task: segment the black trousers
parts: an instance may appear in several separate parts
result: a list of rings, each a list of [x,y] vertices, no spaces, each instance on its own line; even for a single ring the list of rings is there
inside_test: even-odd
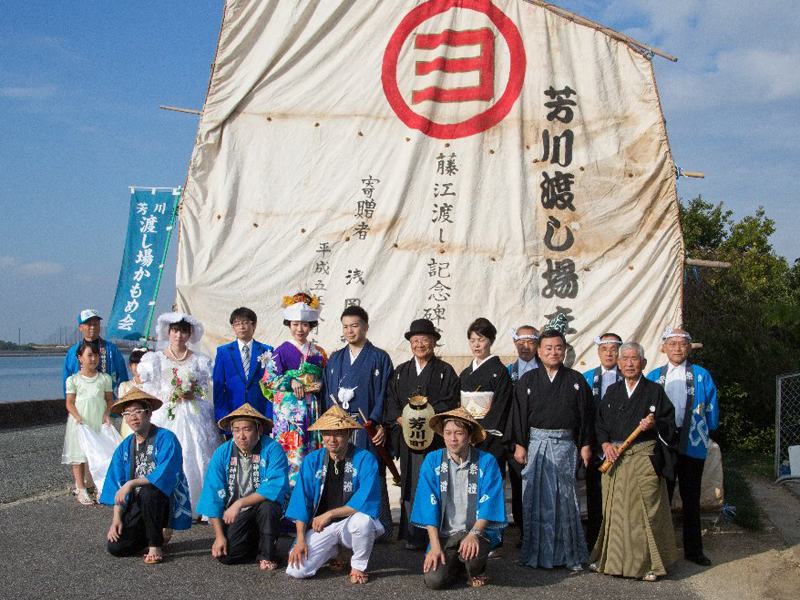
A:
[[[245,511],[240,512],[233,524],[223,526],[227,541],[227,555],[218,558],[219,562],[228,565],[249,562],[255,559],[277,561],[277,541],[280,534],[280,525],[282,514],[282,505],[270,500],[266,500]]]
[[[703,554],[700,515],[700,507],[701,485],[705,459],[699,459],[678,453],[676,467],[676,479],[681,483],[679,488],[682,503],[684,556],[691,559]],[[668,491],[671,502],[675,486],[675,481],[668,481]]]
[[[169,525],[170,509],[170,502],[169,497],[151,483],[139,488],[138,492],[130,494],[122,516],[122,531],[117,542],[107,542],[108,552],[115,556],[130,556],[138,553],[148,547],[161,547],[163,543],[163,529]]]
[[[587,527],[586,536],[587,546],[590,552],[594,546],[598,537],[602,524],[603,513],[602,508],[602,474],[598,469],[602,464],[601,460],[594,455],[586,470],[587,522]]]
[[[512,515],[514,524],[521,530],[523,529],[523,523],[524,513],[522,503],[522,480],[521,473],[525,466],[519,463],[514,459],[513,454],[509,453],[508,464],[508,476],[511,489],[512,499]]]
[[[446,587],[454,582],[465,573],[470,577],[481,575],[485,570],[491,543],[485,536],[478,536],[479,544],[478,556],[469,561],[464,561],[459,554],[459,547],[461,542],[466,536],[468,532],[460,532],[447,537],[440,537],[440,542],[445,558],[445,564],[438,564],[436,570],[431,570],[424,574],[424,580],[427,587],[436,590]]]

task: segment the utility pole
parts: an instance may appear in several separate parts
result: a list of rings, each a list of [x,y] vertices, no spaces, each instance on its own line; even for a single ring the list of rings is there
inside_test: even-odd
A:
[[[22,328],[18,327],[18,346],[22,345],[21,344],[21,329]]]

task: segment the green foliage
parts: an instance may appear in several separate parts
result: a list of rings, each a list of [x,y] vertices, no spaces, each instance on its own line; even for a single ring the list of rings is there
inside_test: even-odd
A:
[[[725,502],[736,508],[736,514],[732,521],[747,530],[757,530],[761,529],[760,515],[757,504],[753,496],[751,488],[743,473],[744,463],[734,460],[728,460],[723,462],[723,470]]]
[[[782,257],[776,255],[768,239],[775,230],[775,224],[760,206],[753,215],[734,222],[731,211],[723,210],[723,204],[713,205],[698,197],[681,206],[681,218],[687,255],[694,258],[731,262],[730,269],[687,268],[684,290],[684,325],[704,347],[696,353],[695,360],[710,370],[719,389],[721,419],[718,441],[725,448],[769,453],[774,447],[775,376],[800,369],[800,259],[791,265]]]
[[[19,345],[15,343],[7,341],[0,340],[0,351],[30,352],[34,352],[37,350],[29,344],[27,345]]]

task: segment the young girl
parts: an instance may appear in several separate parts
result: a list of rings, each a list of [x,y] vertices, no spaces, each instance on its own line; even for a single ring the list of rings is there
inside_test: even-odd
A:
[[[289,465],[290,485],[294,485],[303,459],[306,454],[321,447],[320,440],[309,434],[308,428],[319,416],[319,401],[318,396],[323,369],[327,361],[327,356],[322,348],[308,341],[309,332],[316,326],[319,316],[319,303],[317,298],[304,293],[300,293],[292,297],[284,297],[283,324],[289,328],[290,339],[274,350],[267,362],[263,379],[261,383],[265,396],[272,399],[274,424],[271,436],[282,445],[287,455]]]
[[[117,395],[118,398],[122,398],[132,387],[137,387],[141,389],[143,383],[140,378],[138,372],[138,366],[144,354],[148,352],[148,348],[134,349],[130,355],[128,364],[130,371],[133,375],[133,380],[125,381],[119,384]],[[120,430],[120,434],[123,439],[133,432],[123,418]]]
[[[112,381],[110,375],[96,371],[100,358],[92,343],[84,342],[78,346],[76,352],[80,367],[79,372],[68,377],[66,384],[66,406],[69,413],[62,456],[62,464],[71,464],[75,483],[77,500],[84,505],[91,505],[96,502],[89,494],[86,488],[86,457],[80,444],[78,427],[83,424],[91,427],[94,431],[99,432],[103,423],[109,423],[109,408],[113,402]]]

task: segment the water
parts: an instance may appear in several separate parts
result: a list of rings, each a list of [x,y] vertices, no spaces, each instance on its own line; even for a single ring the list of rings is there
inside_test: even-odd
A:
[[[64,356],[36,356],[34,357],[0,357],[0,402],[64,398],[64,392],[62,380]]]

